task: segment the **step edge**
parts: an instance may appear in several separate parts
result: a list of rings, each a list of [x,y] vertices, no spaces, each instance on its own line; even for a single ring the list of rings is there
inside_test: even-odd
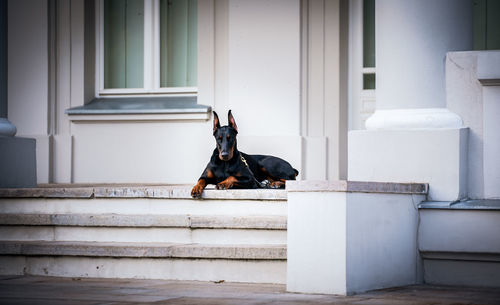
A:
[[[256,215],[241,216],[219,215],[177,215],[163,214],[159,215],[147,214],[143,215],[139,214],[87,214],[83,213],[47,214],[19,213],[0,213],[0,225],[9,226],[65,226],[88,227],[106,227],[171,228],[210,229],[245,229],[268,230],[286,230],[287,226],[287,217],[280,215],[268,215],[264,216]]]
[[[153,243],[79,242],[41,241],[0,241],[0,255],[31,256],[74,256],[97,257],[115,257],[142,258],[217,259],[244,260],[286,260],[286,245],[230,245],[196,244]]]

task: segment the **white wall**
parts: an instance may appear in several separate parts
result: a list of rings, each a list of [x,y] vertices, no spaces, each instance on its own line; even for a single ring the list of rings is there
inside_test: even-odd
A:
[[[345,142],[342,124],[347,119],[340,104],[340,0],[307,1],[289,0],[208,0],[200,3],[198,57],[199,103],[210,106],[219,113],[223,124],[227,123],[227,110],[232,109],[240,130],[239,146],[244,152],[274,154],[287,160],[303,174],[308,173],[310,177],[337,179],[345,170]],[[11,1],[11,28],[16,30],[9,43],[12,68],[9,73],[9,118],[18,128],[19,134],[37,137],[39,182],[139,182],[194,183],[206,162],[214,146],[211,134],[211,118],[205,119],[146,122],[139,120],[127,120],[119,123],[100,120],[76,124],[63,112],[68,108],[81,105],[88,101],[94,85],[91,75],[94,68],[91,40],[92,25],[84,25],[85,21],[92,22],[92,18],[85,18],[85,4],[83,0],[59,1],[51,4],[45,1]],[[179,163],[170,164],[164,160],[176,160],[182,152],[178,147],[164,144],[188,138],[193,141],[185,147],[196,151],[184,166],[182,175],[171,174],[179,169]],[[181,126],[190,128],[183,139],[177,136],[185,131]],[[139,159],[144,162],[142,167],[135,163]]]
[[[274,136],[299,134],[300,123],[300,0],[260,0],[256,1],[232,0],[229,3],[228,42],[228,109],[218,109],[216,101],[216,110],[225,117],[227,110],[232,109],[236,117],[241,135],[263,135]]]
[[[483,52],[456,52],[448,53],[446,63],[446,81],[447,105],[450,110],[458,114],[463,119],[464,125],[469,128],[468,153],[468,196],[473,199],[494,198],[500,198],[500,161],[498,157],[500,153],[499,136],[500,124],[498,118],[500,114],[500,107],[498,102],[500,98],[500,51],[485,51]]]
[[[413,0],[409,1],[389,0],[376,1],[376,63],[377,109],[425,108],[444,107],[446,99],[445,92],[445,72],[444,65],[446,53],[450,51],[470,50],[472,46],[472,4],[467,0]]]
[[[500,198],[500,119],[500,86],[483,87],[484,117],[484,177],[484,198]]]
[[[47,13],[48,9],[46,0],[37,1],[21,0],[10,1],[8,3],[8,50],[9,54],[8,61],[8,118],[17,127],[18,135],[34,135],[47,134],[48,122],[48,23]]]
[[[8,4],[8,118],[17,128],[17,135],[36,139],[37,171],[37,179],[38,183],[48,182],[50,178],[49,158],[50,152],[49,121],[49,67],[48,40],[49,36],[48,21],[48,2],[44,0],[39,1],[19,0],[10,0]]]

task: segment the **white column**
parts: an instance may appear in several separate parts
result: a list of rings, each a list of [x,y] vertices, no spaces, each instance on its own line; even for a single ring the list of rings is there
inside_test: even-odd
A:
[[[376,79],[377,101],[377,112],[367,120],[366,125],[368,130],[393,129],[456,128],[463,125],[460,117],[446,109],[445,90],[445,56],[448,51],[472,50],[472,3],[467,0],[376,0],[376,60],[377,72]]]
[[[353,131],[349,132],[348,150],[348,180],[388,182],[411,182],[430,183],[428,199],[439,201],[453,201],[467,196],[467,155],[468,129],[463,127],[462,119],[456,114],[446,109],[445,70],[446,52],[472,49],[472,3],[468,0],[376,0],[376,78],[377,110],[366,122],[367,130]]]
[[[11,187],[32,187],[36,186],[36,143],[34,139],[15,137],[17,130],[15,126],[7,120],[8,112],[8,52],[8,0],[0,0],[0,188]]]
[[[7,25],[7,1],[2,0],[0,3],[0,136],[14,136],[16,133],[16,127],[12,123],[8,121],[7,116],[7,62],[8,64],[7,56],[8,58],[7,37],[8,28]]]

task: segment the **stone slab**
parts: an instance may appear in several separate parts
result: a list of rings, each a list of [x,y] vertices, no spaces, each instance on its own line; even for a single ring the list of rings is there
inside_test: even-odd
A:
[[[286,230],[286,226],[287,220],[285,216],[250,216],[196,215],[160,215],[156,214],[136,215],[110,214],[0,214],[0,225],[5,225],[46,226],[81,226],[104,227],[176,227],[198,229],[202,228],[221,229],[269,229]]]
[[[114,184],[101,185],[71,184],[47,184],[34,188],[0,188],[0,198],[104,198],[146,198],[169,199],[194,199],[190,196],[192,185],[154,185]],[[262,189],[234,190],[216,190],[212,187],[205,190],[202,195],[202,199],[245,200],[243,199],[256,200],[273,200],[282,201],[286,200],[286,190]]]
[[[348,192],[371,193],[382,193],[405,194],[427,194],[428,190],[428,184],[424,183],[404,183],[382,182],[372,182],[352,181],[340,180],[336,181],[320,180],[307,180],[303,181],[288,181],[285,189],[289,192]]]
[[[97,257],[108,257],[163,258],[217,259],[256,260],[286,260],[286,245],[215,245],[193,244],[153,243],[116,243],[94,242],[24,241],[2,241],[0,244],[0,255],[50,256],[74,256]]]

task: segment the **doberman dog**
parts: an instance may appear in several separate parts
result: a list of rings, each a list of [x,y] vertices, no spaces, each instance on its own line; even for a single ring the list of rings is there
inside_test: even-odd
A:
[[[288,162],[277,157],[265,155],[249,155],[242,152],[238,151],[236,137],[238,133],[238,129],[234,117],[229,109],[228,116],[228,125],[221,127],[217,113],[214,110],[213,130],[213,134],[216,140],[216,146],[210,160],[197,183],[193,188],[191,194],[195,198],[200,198],[203,191],[207,184],[215,184],[217,189],[244,188],[249,189],[266,187],[273,188],[285,188],[285,180],[295,180],[298,173]],[[267,184],[262,182],[267,180]]]

